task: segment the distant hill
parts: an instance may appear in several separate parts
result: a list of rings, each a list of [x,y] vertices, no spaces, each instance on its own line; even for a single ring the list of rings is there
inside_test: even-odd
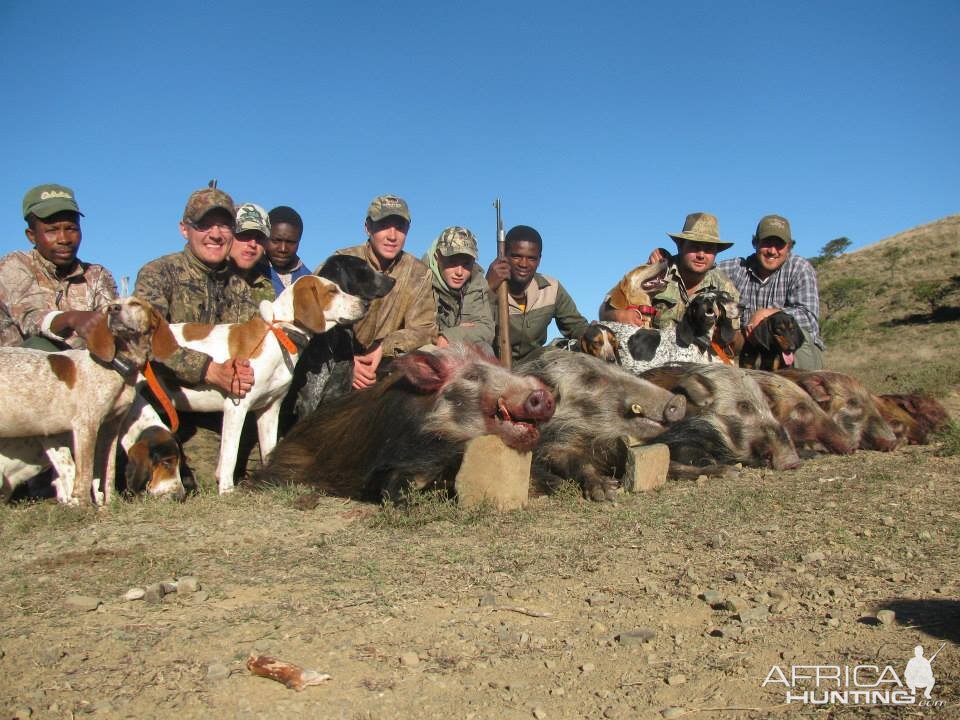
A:
[[[903,232],[829,261],[818,268],[822,302],[821,321],[828,348],[828,367],[857,376],[876,392],[923,390],[956,401],[960,380],[960,253],[960,215],[954,215]],[[935,299],[933,305],[923,297]]]

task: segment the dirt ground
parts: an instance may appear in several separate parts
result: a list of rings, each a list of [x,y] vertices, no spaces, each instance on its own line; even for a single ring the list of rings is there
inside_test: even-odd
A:
[[[241,492],[221,498],[208,491],[184,504],[146,500],[120,503],[106,511],[64,509],[48,502],[0,508],[0,598],[0,707],[4,717],[349,718],[605,718],[960,717],[960,597],[957,549],[960,536],[960,456],[940,457],[936,445],[808,460],[795,471],[744,469],[705,482],[671,481],[661,491],[604,504],[585,502],[572,490],[515,512],[467,511],[432,497],[403,510],[328,499],[309,511],[296,508],[297,491]],[[765,682],[775,666],[789,678],[794,666],[877,667],[860,671],[863,685],[873,683],[890,666],[900,680],[917,644],[928,658],[945,643],[932,665],[936,681],[929,707],[784,704],[787,690],[800,694],[812,686]],[[244,663],[249,654],[267,654],[332,676],[328,682],[298,692],[248,673]],[[152,599],[124,600],[128,590],[186,576],[196,577],[200,585]],[[894,619],[876,620],[881,610],[894,610]]]

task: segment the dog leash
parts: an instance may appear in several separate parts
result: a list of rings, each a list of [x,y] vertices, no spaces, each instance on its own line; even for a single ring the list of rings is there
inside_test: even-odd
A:
[[[155,373],[152,366],[152,361],[148,361],[144,367],[144,373],[148,386],[156,398],[167,415],[170,422],[170,428],[172,432],[176,432],[179,427],[179,418],[176,410],[168,395],[165,391]]]

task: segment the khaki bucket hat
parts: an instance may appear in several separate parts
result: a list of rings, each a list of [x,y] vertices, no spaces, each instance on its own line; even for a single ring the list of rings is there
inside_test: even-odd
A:
[[[687,215],[682,232],[678,234],[668,233],[668,236],[677,241],[686,240],[717,245],[717,253],[729,248],[735,243],[722,241],[719,237],[718,221],[715,215],[699,212]]]

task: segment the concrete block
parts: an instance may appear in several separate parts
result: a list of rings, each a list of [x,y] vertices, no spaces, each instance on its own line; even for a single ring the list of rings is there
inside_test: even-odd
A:
[[[634,493],[651,491],[662,487],[666,482],[670,459],[669,449],[665,444],[637,445],[624,438],[626,449],[625,472],[622,483],[625,491]]]
[[[519,452],[505,445],[498,436],[486,435],[474,439],[467,444],[462,464],[455,480],[455,489],[459,505],[470,508],[485,501],[491,502],[500,510],[518,509],[526,505],[529,491],[532,454]]]

